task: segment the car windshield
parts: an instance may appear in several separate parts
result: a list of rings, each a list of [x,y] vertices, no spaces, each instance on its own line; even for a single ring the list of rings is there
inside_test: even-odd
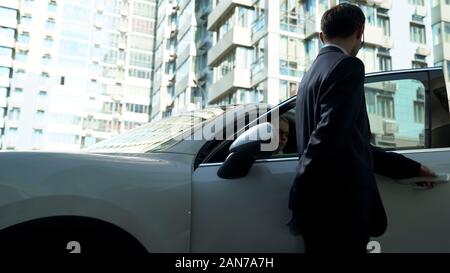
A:
[[[165,151],[182,140],[179,136],[187,132],[192,131],[194,127],[199,126],[210,120],[221,115],[225,112],[225,107],[216,106],[218,107],[209,107],[199,110],[184,112],[174,116],[151,122],[122,134],[115,136],[82,149],[83,152],[102,153],[139,153],[161,151]],[[231,108],[227,105],[226,110]]]

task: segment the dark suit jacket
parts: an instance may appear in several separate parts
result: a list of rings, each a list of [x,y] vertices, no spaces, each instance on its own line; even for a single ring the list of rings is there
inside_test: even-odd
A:
[[[365,70],[363,62],[357,58],[344,54],[338,47],[330,46],[321,49],[316,59],[299,84],[296,102],[296,125],[297,145],[300,159],[297,169],[296,177],[290,192],[289,205],[293,216],[290,223],[293,232],[302,232],[303,228],[309,225],[312,229],[316,225],[328,223],[319,219],[332,218],[334,227],[349,225],[355,225],[371,236],[381,236],[387,228],[386,214],[377,188],[374,172],[394,178],[404,178],[419,175],[420,164],[401,155],[380,150],[370,144],[371,135],[365,100],[364,85]]]

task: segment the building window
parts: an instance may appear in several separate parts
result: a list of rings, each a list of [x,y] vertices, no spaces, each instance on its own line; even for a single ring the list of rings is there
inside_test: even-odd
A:
[[[232,29],[233,25],[233,16],[232,12],[231,14],[229,14],[227,18],[223,20],[223,22],[219,28],[216,34],[216,42],[217,42],[227,33]]]
[[[10,48],[4,47],[0,47],[0,57],[2,57],[11,58],[12,56],[13,50]]]
[[[411,23],[410,26],[410,39],[413,43],[414,42],[422,44],[426,44],[425,26],[420,24]]]
[[[18,121],[20,119],[21,109],[17,107],[14,107],[9,110],[9,120],[14,121]]]
[[[13,9],[6,8],[0,7],[0,18],[10,19],[12,20],[16,20],[17,16],[17,11]]]
[[[372,7],[373,6],[364,5],[360,5],[360,7],[364,13],[365,14],[367,23],[373,26],[377,25],[376,24],[376,8]]]
[[[450,43],[450,22],[444,22],[444,37],[445,37],[444,39],[446,43]]]
[[[23,43],[24,43],[28,44],[30,40],[30,34],[27,32],[23,32],[19,34],[18,38],[18,42]]]
[[[316,7],[316,0],[306,0],[302,2],[303,8],[303,9],[308,15],[309,16],[313,16],[315,15]]]
[[[148,113],[148,106],[144,105],[130,103],[126,103],[126,110],[127,112],[142,113]]]
[[[378,26],[382,28],[383,32],[383,35],[389,37],[391,36],[390,29],[390,20],[388,16],[386,16],[378,15]]]
[[[22,15],[20,18],[20,23],[24,25],[31,25],[32,21],[32,16],[30,15]]]
[[[388,71],[392,70],[392,60],[391,56],[383,55],[378,55],[379,67],[380,71]]]
[[[375,48],[371,47],[365,47],[358,52],[358,56],[364,63],[366,68],[366,72],[372,72],[376,71],[378,67],[377,64],[377,60],[375,50]]]
[[[48,4],[47,10],[50,12],[56,12],[57,8],[57,5],[55,1],[50,1]]]
[[[15,59],[21,62],[26,62],[28,57],[28,51],[26,50],[19,50],[16,54],[16,55]]]
[[[55,20],[52,18],[48,18],[46,22],[46,28],[47,30],[51,30],[55,29],[55,24],[56,26]]]
[[[383,118],[390,119],[395,119],[394,110],[394,100],[392,96],[388,96],[378,95],[380,96],[377,96],[378,114],[379,112]]]
[[[433,40],[433,44],[434,46],[439,45],[442,43],[442,36],[441,22],[434,24],[432,27]]]
[[[10,76],[10,69],[7,67],[0,67],[0,77],[5,78],[9,78]]]
[[[220,63],[217,67],[214,68],[214,82],[217,82],[229,73],[232,72],[235,66],[235,52],[232,52],[226,56]]]
[[[154,30],[154,26],[155,22],[149,20],[137,18],[133,18],[132,21],[132,25],[131,30],[134,32],[141,33],[149,35],[153,35]]]
[[[409,4],[414,5],[424,6],[424,0],[409,0]]]
[[[447,81],[449,81],[450,79],[450,61],[446,61],[447,65]]]
[[[250,27],[253,20],[253,17],[254,13],[252,9],[249,9],[244,7],[238,6],[238,26],[246,28],[248,28]]]
[[[52,47],[53,43],[53,38],[50,36],[46,36],[44,39],[44,46],[47,47]]]
[[[300,32],[300,27],[298,23],[298,17],[297,6],[296,2],[289,0],[283,0],[281,1],[280,10],[280,28],[285,31],[288,31],[298,33]]]
[[[265,44],[266,40],[265,39],[261,39],[255,44],[253,52],[254,52],[253,63],[251,64],[251,68],[252,76],[253,76],[260,72],[264,70],[265,66]]]
[[[150,71],[141,70],[139,69],[132,68],[128,70],[128,75],[131,77],[145,79],[150,79]]]
[[[50,65],[51,61],[51,56],[48,54],[46,54],[42,56],[41,63],[42,65],[46,65],[46,66]]]
[[[4,38],[2,39],[12,40],[14,39],[15,31],[15,30],[11,28],[1,27],[0,25],[0,37]]]
[[[308,66],[308,67],[312,64],[318,53],[319,47],[319,40],[317,37],[313,37],[313,38],[305,40],[305,48],[306,66]]]
[[[415,101],[414,104],[414,119],[415,123],[418,123],[423,124],[424,122],[425,113],[425,109],[424,102],[422,101]]]
[[[280,81],[280,86],[279,101],[282,101],[292,96],[296,95],[297,91],[297,83],[283,80]]]
[[[301,43],[300,39],[292,37],[281,35],[280,38],[280,74],[288,76],[299,77],[301,74],[299,61],[300,59],[300,51]]]

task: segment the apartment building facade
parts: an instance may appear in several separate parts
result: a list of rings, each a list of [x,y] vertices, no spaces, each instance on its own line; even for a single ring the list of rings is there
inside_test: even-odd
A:
[[[211,4],[209,0],[159,0],[158,5],[155,48],[155,57],[152,96],[152,108],[151,119],[155,120],[175,114],[180,111],[196,109],[206,106],[206,88],[209,77],[209,70],[206,64],[206,55],[211,45],[210,36],[206,28],[207,16],[211,9]]]
[[[447,86],[450,86],[450,0],[432,0],[432,7],[431,11],[432,15],[433,46],[434,60],[434,66],[442,66],[444,69],[446,78]]]
[[[38,0],[5,0],[0,2],[0,22],[2,34],[0,38],[2,85],[0,103],[3,109],[2,122],[2,149],[27,150],[39,149],[62,150],[76,150],[149,121],[150,98],[156,2],[149,0]]]
[[[357,56],[365,63],[366,73],[413,68],[421,68],[433,65],[432,22],[431,2],[422,0],[378,0],[356,1],[322,0],[212,0],[212,12],[208,15],[208,29],[212,34],[212,46],[208,53],[208,65],[211,69],[211,81],[208,87],[208,104],[227,104],[257,102],[262,102],[274,105],[283,100],[296,94],[298,82],[317,56],[322,44],[319,38],[321,17],[326,10],[339,3],[348,2],[358,5],[366,15],[365,36],[365,44]],[[371,120],[374,142],[386,146],[399,146],[416,145],[424,141],[423,135],[425,122],[424,86],[418,82],[405,80],[384,83],[381,85],[367,86],[366,99],[368,113]]]

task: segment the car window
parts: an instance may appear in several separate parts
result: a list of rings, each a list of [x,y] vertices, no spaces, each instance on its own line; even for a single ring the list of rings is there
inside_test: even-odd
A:
[[[443,73],[440,71],[433,71],[430,75],[430,88],[431,90],[430,95],[431,121],[430,148],[443,148],[450,147],[450,124],[449,103],[446,86],[443,84],[445,82]]]
[[[420,81],[412,79],[401,79],[403,80],[384,81],[365,84],[366,107],[369,118],[372,137],[371,141],[373,145],[383,148],[396,149],[412,149],[425,148],[425,122],[426,118],[425,103],[425,85]]]
[[[267,156],[262,156],[258,158],[276,158],[293,157],[298,156],[296,139],[295,114],[295,107],[288,108],[284,113],[280,113],[278,121],[278,128],[275,129],[278,133],[278,147],[271,155]],[[296,106],[293,103],[292,106]]]
[[[225,107],[216,107],[212,106],[199,110],[182,112],[177,115],[148,123],[142,126],[138,127],[119,135],[115,136],[82,149],[83,152],[98,153],[138,153],[166,151],[176,144],[183,140],[182,136],[186,134],[189,135],[196,127],[200,127],[204,124],[214,119],[219,116],[222,116],[225,111]],[[233,106],[228,106],[227,109],[233,109]]]
[[[298,156],[297,150],[295,130],[295,100],[290,100],[279,107],[279,125],[281,124],[283,136],[283,148],[275,151],[268,156],[261,156],[257,158],[278,158]],[[201,158],[205,158],[202,162],[198,162],[196,166],[201,163],[215,163],[224,162],[229,153],[229,148],[233,141],[231,140],[225,140],[218,144],[216,143],[207,143],[204,148],[209,151],[207,156],[203,155],[203,151],[200,151],[199,156]],[[214,148],[208,150],[208,145],[214,146]],[[267,121],[270,121],[270,115],[267,119]]]

